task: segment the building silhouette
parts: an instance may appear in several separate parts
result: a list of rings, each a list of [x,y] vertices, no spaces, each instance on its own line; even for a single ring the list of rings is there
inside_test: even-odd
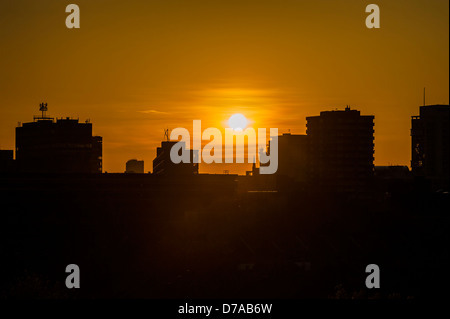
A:
[[[13,171],[14,167],[14,161],[13,154],[13,150],[0,150],[0,173],[11,172]]]
[[[366,192],[374,173],[374,139],[373,134],[374,116],[361,116],[359,111],[347,107],[343,111],[324,111],[318,116],[307,117],[307,135],[297,135],[286,133],[278,136],[278,169],[276,173],[278,177],[288,177],[291,181],[303,183],[310,189],[316,189],[322,191],[357,193]],[[270,153],[271,144],[269,141],[268,152]],[[262,167],[269,164],[261,164]]]
[[[449,105],[428,105],[420,107],[420,116],[412,116],[411,123],[411,168],[414,176],[423,177],[432,180],[437,187],[448,186],[449,174],[449,114]]]
[[[198,174],[198,170],[199,168],[198,163],[194,163],[194,159],[196,154],[194,150],[187,150],[189,153],[189,163],[185,163],[181,162],[177,164],[173,163],[170,157],[170,152],[173,146],[178,143],[182,143],[183,147],[180,150],[180,156],[182,150],[185,149],[184,142],[170,141],[161,141],[161,147],[158,147],[156,157],[153,161],[153,174],[160,175],[187,175]]]
[[[91,164],[91,168],[93,173],[102,173],[103,169],[102,168],[103,146],[103,138],[100,136],[93,136],[92,139],[92,151]]]
[[[309,172],[308,163],[308,156],[309,152],[308,148],[309,144],[307,135],[297,135],[289,133],[284,133],[278,137],[278,168],[276,174],[289,177],[296,181],[304,182],[307,181]],[[269,143],[269,153],[270,151],[270,141]]]
[[[45,116],[43,111],[43,116],[37,117],[35,115],[33,122],[24,123],[16,128],[16,156],[17,168],[19,172],[30,173],[102,173],[102,137],[98,136],[92,136],[92,124],[87,121],[84,123],[79,123],[78,119],[64,118],[56,119]]]
[[[144,162],[142,159],[141,161],[134,159],[130,159],[132,160],[127,161],[126,165],[126,169],[125,173],[136,173],[143,174],[144,172]]]
[[[308,164],[311,176],[311,181],[324,190],[348,192],[358,192],[364,190],[373,175],[374,163],[374,116],[360,116],[360,111],[352,110],[347,106],[345,110],[327,111],[321,112],[319,116],[307,117],[307,133],[309,157]]]
[[[408,167],[409,166],[397,165],[392,165],[388,166],[375,166],[374,169],[374,174],[377,178],[394,179],[406,179],[410,177],[410,171]]]

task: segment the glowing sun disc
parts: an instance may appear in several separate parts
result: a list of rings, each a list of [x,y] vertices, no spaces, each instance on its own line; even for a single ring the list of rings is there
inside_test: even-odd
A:
[[[243,115],[239,113],[235,113],[237,114],[234,114],[229,118],[228,123],[229,127],[236,131],[241,131],[245,129],[248,123],[248,122],[247,118]]]

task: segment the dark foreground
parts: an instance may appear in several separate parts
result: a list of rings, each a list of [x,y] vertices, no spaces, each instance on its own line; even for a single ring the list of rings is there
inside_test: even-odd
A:
[[[374,190],[368,198],[356,198],[286,187],[278,192],[247,192],[253,189],[246,184],[245,177],[223,176],[200,176],[173,179],[144,175],[105,174],[86,176],[40,176],[6,175],[0,176],[2,281],[0,287],[1,298],[404,298],[432,298],[446,296],[447,274],[449,267],[449,193],[430,192],[414,185],[398,186],[394,191]],[[368,290],[365,285],[367,264],[377,264],[381,271],[381,288]],[[68,290],[65,285],[67,264],[77,264],[80,268],[81,288]]]

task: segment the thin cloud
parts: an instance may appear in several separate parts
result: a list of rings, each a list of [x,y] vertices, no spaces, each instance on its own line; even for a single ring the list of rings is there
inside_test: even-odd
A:
[[[169,114],[171,113],[155,110],[151,109],[153,110],[148,110],[138,111],[139,113],[150,114],[154,113],[155,114]]]

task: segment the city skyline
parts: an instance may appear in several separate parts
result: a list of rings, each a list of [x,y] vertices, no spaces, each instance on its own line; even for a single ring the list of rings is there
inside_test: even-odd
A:
[[[22,308],[14,300],[47,299],[87,300],[145,300],[149,314],[162,313],[166,317],[179,314],[230,315],[242,313],[260,314],[263,303],[283,317],[305,312],[304,304],[316,309],[359,308],[361,299],[394,305],[401,312],[429,300],[436,303],[449,294],[441,276],[450,268],[447,243],[450,232],[449,148],[449,0],[332,0],[128,0],[77,0],[73,2],[49,0],[0,0],[0,95],[3,103],[0,121],[0,198],[2,218],[0,237],[1,267],[0,298],[16,312]],[[238,313],[229,309],[240,304]],[[335,303],[335,299],[354,300]]]
[[[163,3],[138,1],[98,1],[94,3],[82,0],[77,2],[81,11],[81,29],[73,30],[65,28],[65,6],[50,1],[6,3],[0,14],[2,43],[0,84],[3,88],[2,96],[4,105],[0,129],[0,149],[14,149],[14,129],[18,122],[30,122],[39,102],[47,101],[51,116],[90,119],[95,124],[94,133],[104,137],[104,172],[124,172],[126,160],[137,157],[151,164],[166,128],[189,127],[194,119],[201,119],[205,126],[225,128],[227,119],[234,113],[242,113],[253,122],[254,127],[277,127],[280,133],[305,134],[306,116],[314,116],[325,110],[343,109],[347,104],[365,114],[375,114],[375,165],[410,165],[410,117],[415,115],[423,100],[423,87],[427,90],[426,104],[449,104],[448,37],[448,1],[405,1],[401,2],[377,1],[381,11],[381,28],[376,30],[365,28],[365,2],[314,2],[287,1],[283,7],[273,1],[230,1],[211,4],[204,1]]]
[[[239,163],[236,161],[237,151],[236,147],[240,144],[236,141],[233,144],[234,152],[232,164],[225,162],[225,148],[228,146],[222,145],[222,162],[205,163],[202,159],[200,162],[197,169],[198,173],[203,174],[223,174],[233,174],[246,175],[254,164],[254,160],[259,168],[259,160],[255,159],[251,160],[248,156],[248,149],[247,140],[245,140],[243,152],[244,159],[244,163]],[[64,122],[79,123],[79,125],[83,125],[79,118],[63,117],[52,117],[46,114],[48,103],[40,103],[40,107],[45,104],[45,111],[40,115],[35,115],[32,122],[18,122],[18,126],[16,128],[16,144],[11,151],[14,155],[14,157],[17,161],[18,144],[17,146],[18,131],[25,125],[28,127],[34,126],[41,121],[54,123],[54,124]],[[349,111],[360,114],[360,111],[351,109],[351,107],[347,105],[344,109],[339,109],[325,110],[320,112],[320,118],[324,114],[332,114],[336,112],[336,114]],[[160,139],[160,143],[171,143],[173,146],[177,141],[170,139],[170,131],[168,128],[164,133],[164,139]],[[408,165],[400,164],[376,165],[374,160],[373,162],[373,166],[404,166],[412,169],[411,164],[413,160],[411,152],[411,144],[410,146],[410,157]],[[279,132],[279,137],[283,137],[287,135],[295,137],[305,137],[309,136],[307,131],[303,134],[298,134],[289,132]],[[210,142],[213,137],[211,135],[210,140],[202,139],[200,152]],[[131,162],[136,161],[136,159],[128,159],[125,166],[125,170],[110,173],[120,173],[128,171],[128,164]],[[138,162],[142,164],[141,173],[156,173],[152,170],[144,170],[143,167],[144,159]],[[91,131],[93,131],[93,127],[90,119],[87,119],[84,124],[89,126]],[[425,105],[425,107],[448,107],[448,105]],[[191,135],[190,140],[190,148],[188,148],[192,153],[193,145],[193,138]],[[319,119],[319,116],[307,116],[306,121],[316,118]],[[102,163],[104,159],[102,155],[100,155],[100,167],[104,166]],[[267,140],[268,153],[270,148],[270,142],[267,135],[266,142]],[[372,118],[372,126],[375,116],[373,115],[366,115],[367,118]],[[151,160],[154,162],[157,158],[159,153],[158,148],[155,157]],[[92,137],[102,140],[102,136],[94,136],[90,133]],[[44,136],[36,136],[32,138],[42,139]],[[330,132],[338,127],[329,127]],[[420,116],[414,115],[410,117],[415,119]],[[411,123],[411,129],[412,131],[415,123]],[[308,150],[302,149],[308,153],[314,149]],[[187,128],[190,134],[192,133],[192,129]],[[99,172],[107,172],[100,168]],[[251,123],[246,128],[252,128]],[[289,161],[293,161],[296,157],[295,156]],[[11,150],[2,149],[6,152]],[[236,131],[233,127],[231,131]],[[301,150],[295,150],[295,152],[299,152]],[[248,133],[243,132],[245,136]],[[373,148],[375,149],[375,144],[373,144]],[[305,154],[302,157],[310,155]],[[36,163],[33,165],[41,165]],[[238,129],[238,134],[241,129]],[[422,106],[420,108],[422,111]],[[221,137],[223,142],[223,137]]]

